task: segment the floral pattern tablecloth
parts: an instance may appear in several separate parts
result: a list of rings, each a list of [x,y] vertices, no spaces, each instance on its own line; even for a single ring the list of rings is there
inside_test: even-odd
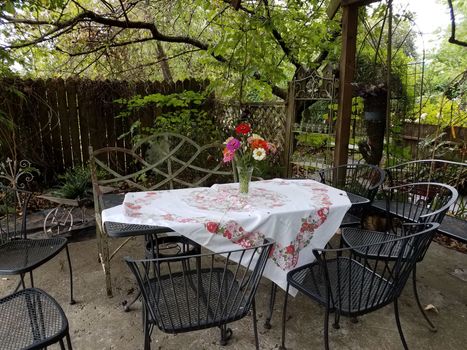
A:
[[[134,192],[126,194],[123,204],[103,211],[103,221],[108,221],[169,227],[212,251],[218,252],[243,247],[249,247],[261,242],[266,237],[274,239],[275,243],[263,275],[284,289],[286,288],[286,275],[288,271],[314,260],[312,248],[323,248],[335,233],[351,204],[345,192],[311,180],[292,180],[274,179],[270,180],[251,182],[248,196],[238,194],[238,184],[222,184],[209,187],[146,192]]]

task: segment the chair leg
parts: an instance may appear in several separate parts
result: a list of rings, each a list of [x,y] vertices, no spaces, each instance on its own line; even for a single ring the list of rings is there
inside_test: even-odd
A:
[[[437,332],[437,329],[429,318],[426,314],[420,301],[417,288],[416,277],[416,266],[415,266],[412,273],[413,285],[413,290],[416,301],[419,309],[421,313],[427,322],[429,326],[429,330],[433,332]]]
[[[270,298],[268,314],[265,321],[264,326],[267,329],[271,329],[271,322],[270,322],[272,318],[275,302],[277,289],[277,285],[273,282],[271,282],[271,287]]]
[[[287,305],[288,300],[289,290],[290,285],[288,283],[286,289],[284,303],[283,307],[282,320],[282,330],[281,343],[280,350],[286,350],[285,343],[285,325],[286,321]]]
[[[223,346],[227,345],[228,342],[232,336],[233,333],[231,329],[227,327],[227,324],[224,324],[219,327],[221,331],[221,334],[220,345]]]
[[[31,288],[34,288],[34,284],[33,273],[31,270],[29,273],[30,276]],[[24,289],[24,284],[23,287]]]
[[[402,343],[405,350],[408,350],[408,348],[403,332],[400,321],[398,306],[398,301],[396,298],[394,301],[394,310],[396,321],[397,326]]]
[[[69,269],[70,287],[70,304],[72,305],[76,303],[73,297],[73,279],[72,266],[69,251],[68,245],[67,243],[65,247],[68,263]]]
[[[59,342],[60,348],[61,350],[65,350],[66,349],[64,344],[63,339],[60,339]]]
[[[151,339],[150,329],[148,322],[148,318],[147,311],[145,306],[143,306],[143,317],[144,337],[144,350],[150,350],[151,346],[150,347]]]
[[[259,342],[257,326],[257,319],[256,310],[255,299],[253,298],[252,306],[253,316],[253,323],[255,342],[255,346],[256,350],[259,350]]]
[[[66,339],[68,350],[72,350],[72,346],[70,337],[69,332],[67,332],[66,337]]]
[[[106,288],[106,293],[108,297],[112,297],[113,296],[112,289],[111,277],[110,266],[110,255],[108,237],[106,233],[99,230],[98,230],[101,240],[101,247],[102,251],[100,253],[100,261],[103,267],[104,272],[105,276]]]
[[[340,329],[340,325],[339,323],[340,319],[340,315],[339,311],[336,310],[335,315],[335,319],[333,325],[334,329]]]

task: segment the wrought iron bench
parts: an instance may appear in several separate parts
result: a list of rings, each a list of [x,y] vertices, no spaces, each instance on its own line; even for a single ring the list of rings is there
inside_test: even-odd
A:
[[[458,199],[451,207],[447,213],[438,229],[438,232],[449,237],[467,244],[467,163],[462,163],[436,159],[429,159],[427,160],[418,160],[400,164],[386,168],[386,180],[389,186],[394,186],[407,183],[418,182],[435,182],[444,183],[453,186],[459,193]],[[376,201],[373,205],[379,205]]]
[[[167,132],[153,135],[138,142],[131,149],[119,147],[108,147],[97,150],[89,147],[91,174],[93,188],[96,224],[96,231],[98,243],[99,259],[102,264],[106,278],[106,288],[108,297],[112,295],[110,267],[110,261],[115,254],[137,231],[141,234],[158,234],[170,232],[170,228],[136,225],[123,225],[119,223],[106,222],[103,226],[101,215],[102,210],[122,203],[125,193],[131,191],[148,191],[191,187],[208,186],[215,183],[236,181],[237,177],[231,166],[226,167],[222,161],[222,144],[216,143],[201,146],[185,136]],[[111,254],[109,248],[108,235],[115,237],[130,237]]]

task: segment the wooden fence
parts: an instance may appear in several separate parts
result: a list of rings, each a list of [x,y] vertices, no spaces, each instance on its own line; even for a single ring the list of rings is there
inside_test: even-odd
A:
[[[169,94],[186,90],[203,91],[209,82],[190,80],[178,81],[172,84],[156,82],[93,81],[84,79],[12,80],[0,80],[0,109],[3,113],[0,117],[2,132],[0,142],[1,161],[16,152],[16,159],[28,159],[42,172],[46,179],[55,173],[62,173],[65,169],[78,165],[85,164],[88,159],[88,146],[92,145],[95,149],[107,146],[124,146],[129,144],[129,138],[119,139],[119,136],[128,131],[133,120],[140,119],[143,126],[150,126],[153,122],[154,111],[141,110],[129,119],[116,118],[122,108],[114,100],[122,98],[128,98],[138,94],[143,95],[158,93]],[[9,132],[7,126],[9,120],[15,125],[15,129]]]
[[[130,137],[119,138],[122,134],[127,133],[133,121],[140,120],[143,127],[153,125],[154,117],[161,113],[154,107],[149,107],[136,111],[128,118],[116,118],[121,111],[121,107],[115,100],[139,95],[143,96],[154,93],[169,94],[186,90],[205,91],[209,81],[184,80],[171,84],[156,82],[94,81],[86,79],[10,80],[3,79],[0,83],[0,110],[15,126],[14,131],[0,134],[0,161],[4,161],[7,156],[19,159],[27,159],[41,172],[42,182],[50,183],[55,176],[74,166],[85,165],[88,159],[88,146],[92,145],[96,149],[107,146],[130,146]],[[240,119],[241,110],[248,109],[250,113],[250,121],[256,133],[260,134],[279,148],[274,160],[274,167],[282,162],[285,138],[286,108],[284,104],[263,103],[244,105],[210,100],[204,107],[208,114],[226,134],[231,134]],[[5,121],[0,114],[0,127],[5,130]]]

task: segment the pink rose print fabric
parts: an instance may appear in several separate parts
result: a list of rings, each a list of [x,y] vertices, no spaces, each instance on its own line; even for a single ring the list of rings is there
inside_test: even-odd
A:
[[[222,252],[228,250],[251,247],[262,243],[265,238],[273,239],[275,243],[263,275],[285,289],[287,272],[306,263],[314,261],[313,248],[323,248],[337,230],[346,212],[350,206],[350,202],[344,192],[311,180],[291,180],[275,179],[264,181],[252,181],[248,197],[238,195],[238,184],[220,184],[207,188],[195,188],[177,190],[127,193],[123,205],[102,211],[103,221],[110,221],[168,227],[202,245],[212,251]]]

